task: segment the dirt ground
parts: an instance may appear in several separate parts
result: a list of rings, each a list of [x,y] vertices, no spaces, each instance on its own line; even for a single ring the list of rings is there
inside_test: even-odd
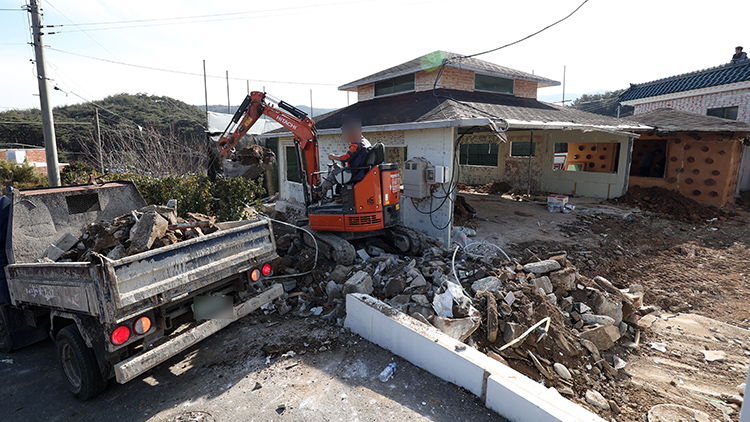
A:
[[[621,414],[606,414],[620,421],[640,421],[652,406],[663,403],[676,403],[707,412],[714,420],[739,420],[739,407],[729,395],[738,395],[737,386],[745,382],[750,352],[750,310],[747,300],[750,289],[749,213],[733,206],[720,218],[685,222],[685,218],[674,219],[669,216],[590,199],[573,198],[570,202],[577,207],[571,214],[549,213],[543,202],[520,202],[508,196],[462,192],[469,204],[477,210],[477,218],[467,223],[479,232],[475,239],[499,244],[511,256],[525,260],[563,250],[584,276],[604,276],[620,289],[639,283],[646,291],[644,304],[658,306],[662,311],[644,318],[641,323],[651,327],[642,333],[639,348],[634,350],[618,346],[609,351],[628,363],[613,386],[601,386],[619,405]],[[724,361],[708,362],[702,350],[722,351],[727,354]],[[666,343],[666,353],[651,347],[650,343]]]
[[[0,419],[11,421],[108,421],[203,422],[226,421],[378,421],[382,420],[409,421],[429,420],[450,422],[459,420],[498,421],[498,416],[484,407],[473,395],[420,369],[355,335],[345,333],[341,328],[317,319],[286,318],[253,314],[125,385],[112,382],[102,395],[84,403],[78,402],[67,392],[59,374],[52,341],[48,341],[8,354],[0,354]],[[389,362],[397,362],[397,370],[389,382],[383,383],[376,377]],[[280,352],[268,355],[264,350]]]

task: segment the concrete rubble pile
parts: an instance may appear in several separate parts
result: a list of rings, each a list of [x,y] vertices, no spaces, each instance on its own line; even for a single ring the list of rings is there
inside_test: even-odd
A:
[[[358,250],[361,260],[351,266],[327,266],[324,258],[310,274],[284,282],[287,293],[266,310],[303,317],[318,316],[336,322],[345,317],[344,298],[347,293],[367,293],[424,323],[429,324],[548,386],[554,386],[561,394],[581,402],[598,411],[619,413],[618,403],[602,398],[596,390],[603,384],[614,386],[629,352],[638,348],[642,328],[637,323],[642,314],[653,312],[656,308],[643,306],[643,287],[635,285],[622,291],[601,276],[591,279],[580,274],[562,251],[547,259],[523,264],[499,258],[496,249],[479,247],[467,254],[458,251],[455,272],[462,282],[456,283],[452,261],[453,251],[435,245],[425,250],[421,257],[406,257],[387,252],[387,247],[376,246],[377,242]],[[292,274],[311,270],[315,251],[305,248],[293,234],[284,234],[277,243],[284,262],[280,273]]]
[[[111,221],[104,221],[88,224],[83,229],[83,234],[77,238],[68,232],[52,245],[38,258],[38,262],[88,262],[97,255],[105,256],[109,259],[116,260],[132,255],[212,233],[220,229],[215,224],[215,218],[198,213],[187,213],[187,218],[178,217],[176,209],[176,201],[172,200],[167,206],[150,205],[119,217]]]

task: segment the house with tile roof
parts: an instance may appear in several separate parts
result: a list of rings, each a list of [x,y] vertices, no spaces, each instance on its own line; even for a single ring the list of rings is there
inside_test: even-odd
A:
[[[716,139],[730,139],[727,135],[729,129],[738,127],[730,125],[726,120],[750,123],[750,60],[743,60],[735,63],[731,63],[639,84],[632,84],[620,97],[620,104],[634,106],[633,121],[646,122],[656,116],[660,119],[656,122],[662,126],[690,128],[697,126],[704,129],[708,119],[700,118],[708,116],[726,119],[724,125],[715,120],[713,126],[716,130],[717,136],[709,136],[705,130],[682,131],[685,133],[699,133],[703,140],[710,138]],[[732,154],[732,158],[739,160],[735,170],[734,193],[750,190],[750,145],[736,146],[740,151]],[[730,199],[713,189],[687,188],[684,184],[678,188],[676,184],[679,177],[673,173],[665,175],[668,187],[676,188],[687,195],[705,203],[726,203]],[[648,141],[654,139],[646,133],[635,145],[635,154]],[[694,114],[693,116],[664,111],[668,108]],[[651,181],[630,181],[634,183],[649,185],[657,182]],[[639,157],[633,156],[633,167],[638,166]],[[676,118],[673,122],[665,121],[665,117]],[[706,194],[719,195],[711,198],[701,196]],[[674,171],[685,170],[682,166],[678,166]],[[735,137],[740,137],[739,132],[733,132]],[[647,117],[640,118],[643,114],[651,114]],[[686,177],[687,181],[692,181],[693,177]],[[671,134],[677,131],[670,129]],[[702,193],[696,197],[697,191]],[[719,150],[726,151],[726,147]],[[660,139],[664,140],[663,134]]]
[[[635,115],[663,108],[670,108],[705,115],[713,116],[750,123],[750,59],[735,63],[731,63],[707,69],[669,77],[641,84],[632,84],[620,97],[621,104],[633,106]]]
[[[357,103],[316,118],[321,163],[326,163],[328,154],[342,154],[348,147],[341,137],[342,115],[355,115],[361,118],[363,135],[373,144],[382,142],[386,150],[386,161],[398,163],[402,171],[406,160],[423,159],[433,166],[444,166],[451,178],[446,182],[431,185],[431,194],[424,198],[405,197],[402,202],[402,217],[405,223],[430,235],[449,240],[453,213],[452,202],[441,199],[455,194],[455,183],[476,184],[505,181],[519,189],[610,198],[623,195],[626,191],[630,164],[629,155],[636,132],[650,128],[641,124],[589,113],[536,100],[537,89],[560,84],[556,81],[481,60],[443,51],[437,51],[341,85],[338,89],[357,93]],[[292,134],[281,129],[260,136],[277,143],[281,198],[289,203],[302,202],[302,186],[299,182]]]

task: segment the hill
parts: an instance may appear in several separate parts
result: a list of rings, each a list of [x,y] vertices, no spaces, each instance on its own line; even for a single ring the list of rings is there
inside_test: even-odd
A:
[[[56,107],[53,110],[58,148],[64,152],[79,152],[85,149],[85,144],[93,143],[95,127],[95,109],[98,105],[102,133],[123,129],[150,129],[184,144],[200,143],[204,138],[205,114],[201,109],[170,97],[141,94],[117,94],[92,103],[87,103]],[[0,113],[0,143],[19,143],[40,146],[44,145],[41,122],[41,113],[39,109],[11,110]],[[29,124],[20,122],[39,122],[39,124]]]

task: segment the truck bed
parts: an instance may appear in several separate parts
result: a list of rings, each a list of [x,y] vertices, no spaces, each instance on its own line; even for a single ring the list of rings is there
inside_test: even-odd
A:
[[[101,256],[100,262],[80,263],[25,263],[9,265],[6,270],[12,303],[16,305],[28,304],[86,313],[98,317],[102,323],[117,323],[144,311],[184,297],[198,289],[247,270],[258,264],[268,261],[275,253],[271,224],[267,219],[223,223],[223,229],[211,234],[127,257],[113,261]]]

